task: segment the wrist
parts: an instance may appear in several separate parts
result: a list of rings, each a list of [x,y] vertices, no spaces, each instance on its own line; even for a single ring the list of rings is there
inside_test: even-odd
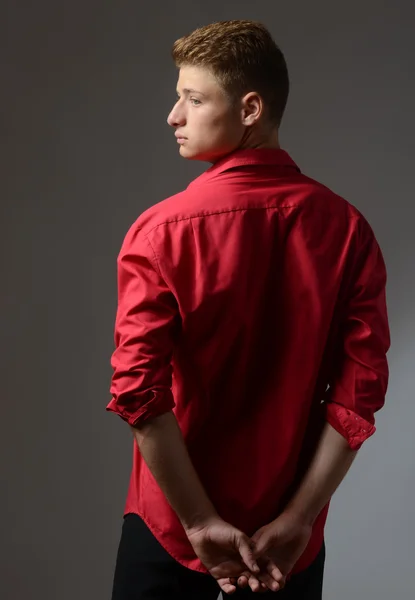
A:
[[[213,510],[202,514],[196,514],[191,518],[185,520],[181,520],[182,525],[188,537],[195,533],[200,531],[212,525],[223,521],[216,512]]]
[[[301,506],[293,502],[288,505],[284,510],[282,514],[286,519],[293,523],[297,526],[305,528],[312,528],[316,519],[318,515],[309,507]]]

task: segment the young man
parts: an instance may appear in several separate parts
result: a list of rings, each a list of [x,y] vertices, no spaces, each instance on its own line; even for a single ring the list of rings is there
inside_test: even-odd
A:
[[[219,589],[236,597],[273,589],[285,600],[321,600],[324,559],[324,528],[330,499],[347,472],[360,446],[374,431],[374,413],[383,405],[387,386],[389,334],[385,298],[385,265],[373,232],[357,209],[322,185],[304,175],[279,144],[278,132],[288,95],[289,83],[285,59],[266,29],[257,22],[231,21],[204,26],[174,43],[173,56],[180,71],[177,88],[178,98],[167,120],[175,131],[181,156],[213,164],[184,191],[147,210],[128,231],[118,259],[119,298],[113,359],[112,400],[107,407],[131,425],[134,436],[134,458],[114,581],[113,600],[164,599],[216,599]]]

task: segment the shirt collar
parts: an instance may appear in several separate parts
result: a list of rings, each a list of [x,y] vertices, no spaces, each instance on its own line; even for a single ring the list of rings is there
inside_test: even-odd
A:
[[[284,167],[293,168],[301,172],[298,166],[291,158],[287,152],[281,149],[260,148],[258,149],[247,149],[237,150],[219,160],[193,181],[190,185],[206,181],[230,169],[242,166],[253,165],[273,165],[277,167]]]

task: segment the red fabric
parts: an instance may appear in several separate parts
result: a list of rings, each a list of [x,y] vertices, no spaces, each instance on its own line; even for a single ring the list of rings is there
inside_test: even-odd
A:
[[[209,168],[184,191],[150,208],[141,215],[126,235],[118,260],[118,307],[113,358],[112,400],[107,407],[132,425],[173,409],[197,472],[220,515],[250,535],[277,516],[303,476],[326,418],[357,449],[374,431],[374,414],[384,403],[388,374],[386,355],[389,339],[385,292],[386,268],[373,232],[357,209],[322,185],[304,175],[284,150],[257,149],[237,151]],[[125,512],[138,512],[170,555],[191,569],[206,571],[193,552],[181,525],[143,461],[134,441],[134,459]],[[315,557],[322,542],[328,506],[316,521],[310,543],[294,571],[305,569]]]

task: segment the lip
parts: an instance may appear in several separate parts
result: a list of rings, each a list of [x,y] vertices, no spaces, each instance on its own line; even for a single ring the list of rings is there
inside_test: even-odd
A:
[[[186,140],[187,138],[176,132],[175,134],[175,138],[176,137],[178,142],[182,142]]]

